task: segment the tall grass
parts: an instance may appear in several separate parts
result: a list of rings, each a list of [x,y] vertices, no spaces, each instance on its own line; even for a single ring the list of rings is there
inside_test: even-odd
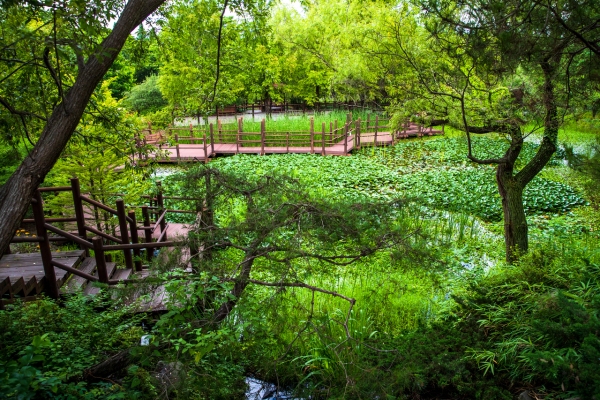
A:
[[[322,134],[323,124],[325,124],[325,136],[326,146],[329,146],[332,133],[336,128],[341,129],[349,117],[352,122],[360,118],[363,122],[370,118],[370,127],[374,127],[376,114],[365,111],[355,111],[347,113],[342,111],[334,111],[330,112],[321,112],[310,115],[300,115],[276,114],[273,118],[267,117],[265,121],[265,131],[285,134],[292,131],[289,138],[293,138],[293,132],[305,132],[301,143],[299,139],[289,141],[289,147],[310,147],[310,127],[311,118],[313,119],[314,133],[313,139],[315,150],[322,146]],[[246,114],[243,119],[243,131],[251,134],[242,134],[242,141],[254,141],[257,143],[244,143],[241,147],[260,147],[261,119],[257,118],[253,121],[251,116]],[[226,143],[235,143],[235,133],[238,129],[238,122],[222,122],[221,131],[234,131],[232,132],[223,132],[220,136]],[[268,138],[268,146],[287,146],[287,140],[284,136],[278,139]],[[218,124],[213,123],[213,135],[215,143],[219,143]],[[387,117],[379,113],[380,121],[377,126],[387,125]],[[193,128],[204,132],[208,135],[208,127],[201,125]],[[181,136],[189,136],[189,131],[179,131]],[[179,144],[190,144],[190,141],[180,140]],[[341,135],[343,131],[338,131],[337,135]],[[201,144],[197,140],[194,144]]]
[[[266,329],[274,334],[272,346],[260,350],[268,353],[267,357],[275,361],[287,352],[287,356],[278,368],[279,373],[292,375],[300,387],[309,381],[316,386],[321,382],[331,382],[345,376],[361,377],[360,360],[378,354],[372,348],[385,350],[391,341],[434,319],[443,309],[450,306],[450,293],[455,289],[454,270],[413,261],[409,256],[392,262],[388,253],[382,253],[347,267],[329,267],[304,264],[294,266],[296,271],[307,271],[299,278],[302,282],[342,294],[356,300],[348,322],[348,330],[353,340],[347,340],[345,329],[339,322],[344,321],[349,309],[349,302],[340,298],[302,288],[290,288],[275,295],[273,290],[261,287],[256,289],[263,301],[276,299],[268,310]],[[458,247],[477,242],[487,233],[474,217],[456,213],[427,211],[418,205],[398,211],[397,219],[412,231],[419,230],[421,234],[408,239],[413,248],[425,253],[437,254],[437,259],[443,259],[451,246]],[[277,278],[266,273],[258,279],[267,280]]]

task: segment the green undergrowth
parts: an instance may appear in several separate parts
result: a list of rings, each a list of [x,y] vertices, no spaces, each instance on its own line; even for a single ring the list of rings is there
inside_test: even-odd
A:
[[[125,376],[121,384],[110,381],[91,384],[78,383],[78,378],[84,369],[102,361],[118,351],[137,344],[143,332],[139,325],[140,318],[130,313],[126,307],[106,308],[109,303],[101,295],[91,299],[79,295],[74,295],[63,304],[44,298],[38,301],[25,303],[17,302],[12,309],[0,312],[0,397],[22,399],[56,398],[67,399],[99,399],[138,398],[141,393],[126,387],[132,378]]]
[[[276,293],[278,299],[257,341],[246,342],[253,370],[261,376],[317,398],[442,398],[513,399],[524,389],[545,399],[592,398],[600,392],[600,321],[600,257],[595,249],[583,249],[575,241],[559,246],[549,243],[538,246],[517,265],[491,269],[474,268],[448,277],[446,282],[454,282],[453,289],[438,290],[419,268],[383,274],[373,266],[356,273],[341,271],[320,282],[351,296],[358,293],[356,307],[350,314],[348,328],[355,340],[345,340],[345,331],[338,321],[345,321],[348,303],[300,289]]]

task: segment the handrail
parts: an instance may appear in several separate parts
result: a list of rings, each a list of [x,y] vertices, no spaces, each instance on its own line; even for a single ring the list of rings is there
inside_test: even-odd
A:
[[[154,232],[165,217],[168,210],[164,210],[162,214],[156,221],[151,231]]]
[[[53,192],[68,191],[72,191],[72,187],[70,186],[66,187],[47,187],[39,188],[37,189],[41,192]]]
[[[114,215],[118,215],[116,210],[109,207],[101,203],[82,195],[81,194],[80,198],[85,201],[102,209]],[[128,222],[132,222],[132,220],[130,217],[126,216],[126,218]]]
[[[85,225],[86,230],[96,234],[112,241],[122,244],[122,240],[115,237],[109,234],[105,233],[90,226]]]
[[[117,215],[117,211],[99,202],[89,198],[83,195],[80,196],[81,199],[106,211],[115,215]]]
[[[56,218],[45,218],[45,222],[76,222],[78,218],[72,217],[60,217]],[[25,223],[34,223],[36,219],[23,219],[22,222]]]
[[[167,232],[169,224],[167,224],[161,233],[161,234],[157,240],[157,243],[161,242],[165,236]]]
[[[167,209],[164,211],[171,213],[184,213],[193,214],[197,211],[183,210]],[[153,214],[157,214],[161,211],[148,211]]]
[[[104,250],[123,250],[136,249],[157,248],[173,246],[177,243],[173,241],[168,241],[164,242],[155,242],[143,243],[131,244],[113,245],[109,245],[103,246]]]
[[[44,240],[43,238],[39,237],[22,237],[16,236],[11,239],[11,242],[15,243],[24,242],[43,242]]]
[[[62,269],[75,275],[77,275],[85,279],[96,282],[98,281],[98,278],[83,272],[79,270],[65,265],[55,260],[51,260],[51,264],[56,267]]]
[[[205,200],[201,198],[199,198],[181,197],[167,196],[163,196],[163,199],[183,200]],[[154,200],[156,200],[156,198],[149,195],[143,195],[140,197]],[[151,208],[157,208],[155,207],[148,207]],[[135,207],[137,206],[133,206],[131,207]]]
[[[90,243],[83,239],[55,227],[45,222],[44,226],[46,229],[71,240],[81,245],[90,248],[93,246]]]

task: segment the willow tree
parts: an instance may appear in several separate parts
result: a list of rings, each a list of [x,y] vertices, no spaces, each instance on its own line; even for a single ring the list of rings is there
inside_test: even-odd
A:
[[[433,123],[445,120],[464,130],[468,144],[468,159],[476,164],[496,166],[496,179],[504,216],[505,242],[507,261],[512,262],[521,254],[528,251],[528,226],[523,204],[523,192],[528,183],[542,170],[556,151],[560,121],[559,111],[567,109],[575,90],[570,85],[571,78],[578,73],[572,66],[579,59],[594,54],[600,35],[600,26],[596,22],[600,13],[594,2],[552,2],[544,3],[515,0],[507,1],[483,0],[469,1],[425,0],[419,2],[421,25],[412,27],[412,32],[405,32],[401,16],[393,35],[395,39],[393,51],[407,71],[397,82],[396,87],[401,104],[399,114],[404,117],[417,114]],[[497,133],[505,137],[507,144],[505,153],[494,158],[478,158],[473,135]],[[525,139],[536,131],[542,132],[542,140],[537,152],[519,171],[515,167]]]

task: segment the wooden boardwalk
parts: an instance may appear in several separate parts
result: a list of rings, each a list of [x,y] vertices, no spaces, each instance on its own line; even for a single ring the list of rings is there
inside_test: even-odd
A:
[[[315,129],[313,119],[310,119],[310,131],[266,131],[264,119],[261,123],[261,132],[245,132],[243,128],[243,119],[238,119],[238,129],[223,129],[219,120],[217,129],[211,124],[208,129],[186,128],[170,128],[165,131],[157,131],[150,128],[144,131],[143,139],[138,138],[138,143],[150,144],[155,150],[143,156],[138,154],[138,158],[151,159],[157,162],[199,161],[206,162],[212,157],[222,154],[312,154],[344,156],[364,146],[385,146],[392,145],[399,140],[416,137],[443,135],[444,130],[437,130],[413,123],[406,122],[400,130],[392,131],[388,119],[380,119],[378,117],[374,120],[358,121],[348,121],[339,128],[337,119],[327,130],[323,122],[321,130]]]

